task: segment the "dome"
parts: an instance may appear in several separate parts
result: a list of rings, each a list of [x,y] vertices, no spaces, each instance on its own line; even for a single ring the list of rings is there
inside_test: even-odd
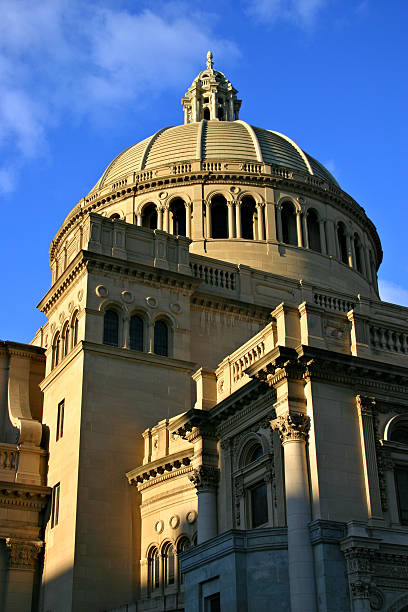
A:
[[[290,138],[277,132],[253,126],[241,120],[233,121],[201,120],[201,121],[173,127],[166,127],[150,137],[130,147],[117,156],[108,167],[94,189],[100,189],[132,173],[180,162],[197,161],[216,161],[223,160],[265,163],[275,167],[279,167],[308,174],[338,186],[337,182],[325,167],[305,152]]]

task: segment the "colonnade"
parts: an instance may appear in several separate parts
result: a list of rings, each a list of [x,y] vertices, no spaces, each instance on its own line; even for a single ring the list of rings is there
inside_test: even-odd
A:
[[[197,201],[194,205],[179,198],[167,204],[157,205],[151,202],[136,214],[137,225],[179,234],[194,239],[238,239],[276,241],[280,243],[316,251],[335,258],[362,274],[369,282],[376,283],[376,269],[372,252],[366,234],[360,234],[343,222],[337,222],[331,219],[323,219],[314,208],[300,209],[287,199],[278,204],[257,202],[250,195],[240,200],[228,200],[223,196],[216,195],[210,200]],[[194,230],[193,226],[193,211],[194,213]]]

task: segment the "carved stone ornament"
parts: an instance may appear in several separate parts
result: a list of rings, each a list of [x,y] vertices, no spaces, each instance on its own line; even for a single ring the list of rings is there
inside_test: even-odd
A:
[[[281,415],[271,422],[271,426],[273,430],[278,430],[282,443],[283,444],[292,441],[306,441],[310,427],[310,418],[306,415],[299,413],[288,413],[285,415]]]
[[[198,469],[194,469],[192,473],[189,475],[189,479],[194,485],[198,490],[205,488],[216,488],[218,484],[219,478],[219,469],[215,467],[201,465]]]
[[[372,587],[370,590],[369,600],[370,602],[370,608],[373,610],[377,611],[382,610],[385,602],[385,599],[383,594],[378,588]]]
[[[95,292],[97,296],[103,298],[108,296],[109,292],[107,288],[103,285],[99,285],[95,288]]]
[[[376,402],[374,397],[365,396],[361,395],[356,395],[356,401],[357,407],[360,412],[364,416],[373,416],[375,410]]]
[[[357,581],[350,584],[351,595],[353,599],[369,599],[370,593],[370,584],[366,582],[362,581]]]
[[[41,552],[43,547],[43,543],[39,541],[27,541],[11,538],[6,538],[6,544],[9,550],[9,565],[11,569],[34,570],[38,557]]]

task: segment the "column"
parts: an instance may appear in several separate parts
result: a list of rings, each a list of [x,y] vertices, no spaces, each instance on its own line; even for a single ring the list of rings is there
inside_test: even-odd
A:
[[[191,238],[191,225],[192,207],[191,203],[185,203],[186,213],[186,237]]]
[[[227,202],[228,216],[228,237],[233,239],[234,235],[234,231],[233,212],[233,203],[231,202]]]
[[[377,456],[375,430],[375,417],[376,405],[375,398],[360,395],[356,395],[356,403],[358,414],[360,434],[360,440],[362,455],[367,506],[367,511],[369,519],[383,519],[380,490],[380,486],[377,461]]]
[[[266,240],[273,241],[277,240],[276,216],[275,209],[275,205],[271,202],[266,201],[265,206],[265,222],[266,226],[265,228],[266,236]]]
[[[157,229],[162,230],[163,230],[163,207],[162,209],[161,207],[157,209]]]
[[[137,221],[137,226],[142,226],[142,217],[141,213],[138,213],[136,217]]]
[[[282,222],[281,215],[281,206],[278,204],[276,207],[277,217],[276,215],[277,221],[277,236],[278,242],[283,242]]]
[[[263,206],[259,203],[256,208],[257,208],[258,222],[258,240],[264,240],[264,223]]]
[[[217,535],[217,491],[219,476],[219,471],[217,467],[201,465],[190,474],[189,478],[196,488],[198,497],[198,544],[207,541]]]
[[[153,323],[149,323],[147,327],[148,335],[147,341],[148,347],[148,352],[150,353],[154,353],[154,325]]]
[[[364,255],[366,271],[366,275],[370,283],[371,281],[372,283],[372,272],[370,263],[369,250],[367,246],[363,244],[362,248]]]
[[[43,543],[39,541],[26,541],[15,538],[6,538],[6,544],[9,551],[9,565],[4,612],[31,612],[32,608],[33,584],[37,561],[39,555],[43,547]]]
[[[210,114],[211,119],[216,119],[217,116],[216,111],[216,92],[212,92],[211,95],[211,116]]]
[[[325,224],[324,220],[319,220],[320,240],[321,246],[321,250],[322,254],[327,254],[326,238],[325,231]]]
[[[211,207],[209,203],[206,203],[206,239],[211,238],[212,231],[211,230]]]
[[[292,611],[315,612],[316,606],[314,562],[309,530],[309,523],[311,519],[307,462],[306,455],[306,442],[310,425],[310,418],[304,414],[287,412],[271,422],[271,428],[279,431],[284,452],[285,488],[287,522],[288,534],[288,549],[291,609]]]
[[[353,267],[353,261],[351,243],[351,238],[349,233],[346,229],[346,241],[347,245],[348,261],[348,265],[351,267]]]
[[[356,258],[355,247],[354,237],[353,234],[350,238],[351,245],[352,261],[354,270],[355,269],[357,269],[357,262]]]
[[[302,238],[301,219],[301,212],[298,210],[296,210],[296,216],[297,234],[298,246],[301,247],[302,247]]]
[[[122,344],[123,348],[128,348],[129,330],[129,316],[124,317],[123,326],[123,335]]]
[[[241,202],[236,202],[235,205],[236,226],[236,237],[238,238],[242,238],[242,234],[241,215]]]
[[[307,224],[307,213],[305,213],[302,218],[303,222],[304,237],[305,245],[304,243],[305,248],[310,248],[309,245],[308,229]]]
[[[167,206],[165,206],[163,210],[163,230],[167,232],[170,232],[169,217],[169,207]]]

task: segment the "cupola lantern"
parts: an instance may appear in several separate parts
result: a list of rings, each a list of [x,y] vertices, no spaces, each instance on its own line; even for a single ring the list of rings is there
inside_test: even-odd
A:
[[[241,101],[237,99],[237,91],[223,73],[213,69],[213,55],[211,51],[207,51],[207,68],[197,76],[181,101],[184,109],[184,124],[201,121],[203,119],[209,120],[230,121],[238,120]]]

